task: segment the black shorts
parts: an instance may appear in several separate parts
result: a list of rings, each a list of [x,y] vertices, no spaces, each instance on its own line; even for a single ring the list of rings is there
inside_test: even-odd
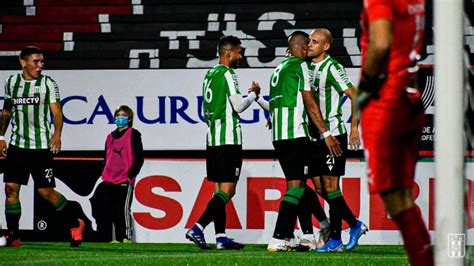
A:
[[[241,170],[242,164],[242,145],[224,145],[222,146],[207,146],[206,151],[206,160],[207,180],[214,182],[237,182],[239,178]]]
[[[324,139],[316,141],[312,141],[312,150],[310,156],[310,176],[320,176],[324,175],[329,176],[343,176],[345,173],[345,169],[347,153],[347,133],[335,137],[340,143],[342,151],[341,156],[337,157],[332,157]]]
[[[27,149],[19,148],[13,145],[9,145],[6,158],[6,165],[4,175],[4,183],[14,183],[23,185],[27,185],[29,179],[29,175],[31,174],[36,188],[55,187],[55,180],[53,172],[53,155],[51,151],[46,149]]]
[[[297,139],[274,141],[273,144],[276,152],[276,156],[279,161],[287,181],[296,180],[300,180],[304,181],[308,176],[308,161],[310,142],[309,138],[297,138]]]

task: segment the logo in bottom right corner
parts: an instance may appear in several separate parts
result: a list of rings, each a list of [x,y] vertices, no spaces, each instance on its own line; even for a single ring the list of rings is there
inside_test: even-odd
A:
[[[466,254],[465,241],[465,234],[448,234],[448,248],[447,250],[449,259],[450,258],[464,258]]]

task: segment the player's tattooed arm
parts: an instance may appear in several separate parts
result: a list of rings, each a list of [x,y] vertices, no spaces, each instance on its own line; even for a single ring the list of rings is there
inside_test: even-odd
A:
[[[323,132],[324,140],[332,156],[338,157],[342,154],[342,150],[339,142],[335,137],[331,135],[327,128],[323,118],[322,114],[318,105],[315,100],[312,91],[301,91],[303,97],[303,101],[308,114],[310,118],[322,134]],[[324,135],[329,132],[329,135]]]

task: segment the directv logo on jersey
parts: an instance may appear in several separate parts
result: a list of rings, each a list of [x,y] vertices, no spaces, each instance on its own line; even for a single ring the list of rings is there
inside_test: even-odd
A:
[[[20,97],[14,98],[12,99],[13,105],[38,105],[40,102],[40,97],[38,96],[34,97]]]

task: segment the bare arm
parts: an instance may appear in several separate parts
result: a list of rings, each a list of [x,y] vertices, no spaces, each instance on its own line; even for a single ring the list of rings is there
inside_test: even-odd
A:
[[[382,73],[382,71],[387,63],[389,54],[393,40],[392,31],[392,22],[387,19],[379,19],[372,22],[369,26],[369,43],[368,48],[366,54],[366,59],[363,71],[368,77],[372,78],[376,77]]]
[[[301,91],[303,98],[304,104],[310,118],[316,126],[320,132],[327,132],[328,130],[326,126],[320,110],[318,105],[315,100],[312,91]],[[324,139],[330,151],[331,155],[335,156],[339,156],[342,154],[342,150],[338,141],[338,140],[331,135],[327,135]]]
[[[382,86],[386,78],[386,73],[383,73],[387,64],[390,51],[393,39],[392,32],[392,22],[387,19],[378,19],[369,24],[369,43],[366,54],[365,61],[359,85],[359,92],[357,96],[357,104],[359,109],[363,109],[368,104],[372,98],[378,98],[378,91]]]
[[[0,117],[0,136],[4,136],[9,125],[12,115],[12,104],[11,100],[5,100],[4,103],[2,114]],[[7,144],[4,138],[3,140],[0,140],[0,155],[2,156],[6,156],[7,150]]]
[[[313,93],[309,91],[301,91],[303,98],[304,104],[310,118],[316,126],[320,132],[326,132],[327,128],[318,105],[315,100],[314,97]]]
[[[358,128],[359,120],[358,115],[356,109],[355,98],[357,91],[355,87],[352,87],[343,91],[350,98],[351,102],[351,129],[349,137],[349,145],[351,149],[356,150],[359,148],[360,144],[360,137]]]
[[[60,103],[51,103],[50,105],[51,113],[53,114],[54,122],[54,126],[55,130],[50,140],[50,144],[51,150],[54,153],[58,153],[61,149],[61,136],[63,124],[63,118],[62,114],[61,105]]]

